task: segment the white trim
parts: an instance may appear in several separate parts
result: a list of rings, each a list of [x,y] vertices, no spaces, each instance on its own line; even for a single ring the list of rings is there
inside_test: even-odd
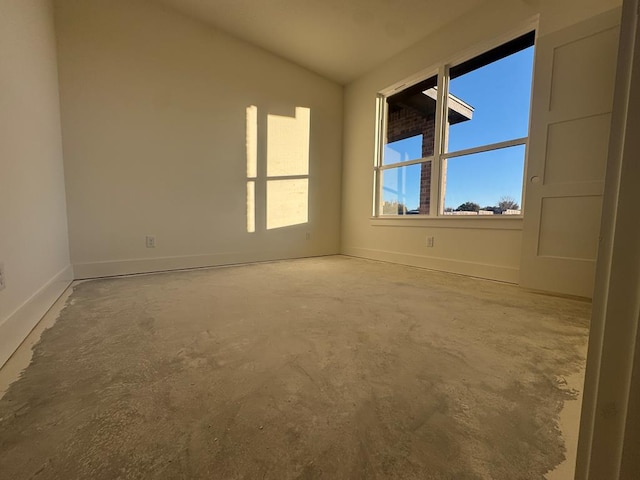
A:
[[[490,50],[528,33],[534,30],[535,34],[535,42],[538,38],[539,24],[539,13],[526,21],[519,26],[501,35],[494,37],[483,42],[478,42],[469,48],[457,55],[448,59],[445,63],[450,66],[456,66],[474,58]]]
[[[436,64],[436,66],[432,66],[426,69],[424,69],[394,84],[379,91],[379,94],[385,98],[415,85],[428,78],[437,76],[439,71],[439,64]]]
[[[364,258],[417,267],[491,280],[499,281],[513,284],[517,284],[519,275],[519,269],[510,267],[477,263],[438,257],[430,257],[383,250],[352,247],[343,247],[342,252],[343,255]]]
[[[638,97],[634,82],[638,75],[638,11],[640,7],[638,0],[623,1],[614,97],[605,184],[593,303],[576,464],[576,479],[634,478],[638,471],[638,460],[625,464],[625,458],[637,458],[632,437],[625,446],[625,432],[629,425],[629,402],[635,392],[631,388],[633,378],[634,360],[638,346],[638,309],[640,281],[637,261],[640,257],[635,226],[635,213],[624,206],[640,197],[634,184],[637,170],[629,167],[636,164],[638,145],[636,132]],[[609,22],[620,14],[620,7],[588,20]],[[635,401],[630,407],[637,409],[640,402]]]
[[[508,42],[531,31],[535,31],[536,41],[538,37],[539,23],[539,14],[536,14],[514,28],[509,30],[503,34],[484,41],[475,43],[473,47],[468,48],[456,55],[437,62],[389,86],[379,90],[379,94],[386,97],[412,86],[427,78],[438,74],[441,65],[457,65],[477,56],[497,46]]]
[[[288,251],[256,252],[231,252],[216,254],[159,257],[143,259],[128,259],[79,263],[73,265],[76,280],[127,275],[134,274],[213,267],[219,266],[301,258],[316,257],[339,254],[334,250],[325,252],[309,254],[302,252],[292,253]]]
[[[370,226],[394,226],[430,228],[480,229],[485,230],[522,230],[523,226],[523,217],[514,215],[513,216],[505,215],[467,216],[462,217],[454,216],[447,216],[433,217],[421,215],[408,215],[396,216],[391,215],[379,217],[370,217]]]
[[[64,292],[73,280],[73,271],[70,264],[55,275],[12,313],[0,323],[0,368],[6,362],[56,301]]]

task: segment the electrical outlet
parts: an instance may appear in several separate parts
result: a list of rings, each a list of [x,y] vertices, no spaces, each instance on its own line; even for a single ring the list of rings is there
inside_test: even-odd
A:
[[[426,243],[427,247],[432,248],[430,247],[434,247],[434,238],[433,236],[429,236],[428,238],[427,236]]]
[[[156,239],[155,235],[147,235],[146,238],[146,248],[155,248],[156,246]]]
[[[2,263],[0,263],[0,290],[3,290],[5,287],[6,286],[5,281],[5,275],[4,264]]]

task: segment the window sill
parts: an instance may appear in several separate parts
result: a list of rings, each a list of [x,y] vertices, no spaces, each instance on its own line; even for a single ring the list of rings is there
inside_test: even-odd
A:
[[[523,226],[523,216],[488,216],[469,217],[441,216],[437,217],[419,216],[398,216],[370,217],[370,226],[416,227],[423,228],[445,228],[468,229],[501,230],[522,230]]]

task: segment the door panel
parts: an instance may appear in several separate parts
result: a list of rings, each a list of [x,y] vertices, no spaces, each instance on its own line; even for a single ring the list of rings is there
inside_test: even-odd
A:
[[[592,19],[577,26],[582,28],[570,27],[566,30],[582,30],[574,37],[573,32],[563,31],[549,36],[543,41],[549,41],[551,49],[552,74],[549,107],[550,112],[572,117],[585,116],[590,114],[611,111],[612,106],[619,31],[617,26],[604,25],[605,30],[590,32],[590,27],[601,28],[597,25],[585,25],[594,23]]]
[[[575,119],[564,122],[559,122],[549,125],[548,132],[544,179],[546,185],[557,184],[567,184],[579,182],[602,182],[605,173],[611,115],[607,113],[594,116]],[[581,168],[575,169],[574,157],[581,159]]]
[[[596,259],[598,241],[597,235],[601,210],[601,196],[565,196],[561,197],[546,197],[542,199],[541,219],[538,244],[538,256],[592,261]]]
[[[601,214],[601,208],[613,98],[619,29],[619,10],[613,10],[558,32],[539,38],[536,47],[536,58],[530,139],[526,178],[523,243],[520,283],[524,287],[586,297],[592,297]]]

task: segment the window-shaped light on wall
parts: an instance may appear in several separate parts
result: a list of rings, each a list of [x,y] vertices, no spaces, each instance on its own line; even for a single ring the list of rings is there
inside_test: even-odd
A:
[[[269,114],[267,118],[267,151],[266,226],[268,230],[308,223],[309,167],[310,109],[303,107],[296,107],[294,117]]]
[[[257,177],[257,120],[258,110],[256,106],[249,106],[246,110],[246,147],[247,169],[247,233],[254,233],[256,228],[255,221],[255,211],[256,207],[255,198],[255,189]]]

